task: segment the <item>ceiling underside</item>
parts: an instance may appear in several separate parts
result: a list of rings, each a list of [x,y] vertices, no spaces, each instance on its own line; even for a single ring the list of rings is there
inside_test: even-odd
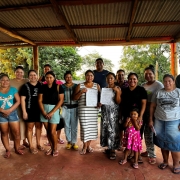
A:
[[[168,43],[180,41],[180,0],[63,0],[0,0],[0,47],[21,46],[33,45],[42,46],[51,45],[49,46],[58,45],[78,46],[95,45],[107,46],[112,45],[126,45],[152,43]]]

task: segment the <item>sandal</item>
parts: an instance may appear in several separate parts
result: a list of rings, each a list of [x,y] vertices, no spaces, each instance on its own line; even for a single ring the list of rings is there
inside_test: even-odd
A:
[[[87,152],[92,153],[94,149],[90,147],[87,149]]]
[[[110,149],[106,149],[102,152],[105,154],[110,154]]]
[[[25,143],[24,141],[22,145],[26,147],[27,148],[29,148],[30,147],[28,142],[25,141]]]
[[[180,168],[180,167],[176,168],[174,166],[172,172],[175,174],[180,174]],[[178,169],[179,171],[177,171]]]
[[[86,153],[86,149],[82,149],[80,152],[80,155],[85,155]]]
[[[162,170],[163,170],[168,167],[168,164],[162,163],[159,165],[158,164],[158,168]]]
[[[135,157],[132,155],[130,155],[126,158],[129,160],[133,159]]]
[[[20,149],[16,150],[15,149],[15,153],[19,155],[24,155],[23,151]]]
[[[121,165],[123,165],[127,163],[127,160],[120,160],[119,163]]]
[[[45,153],[47,156],[52,154],[52,149],[50,149],[52,148],[48,149]]]
[[[11,154],[10,151],[6,151],[6,154],[5,152],[4,158],[9,158]]]
[[[149,163],[152,165],[156,163],[156,158],[149,158]]]
[[[58,139],[58,143],[60,144],[64,144],[64,140],[62,139]]]
[[[115,160],[116,158],[116,153],[115,152],[111,152],[110,155],[109,159],[111,160]]]
[[[37,149],[41,151],[44,151],[44,147],[40,146],[42,145],[37,145]]]
[[[30,149],[29,147],[29,152],[32,154],[37,154],[38,152],[38,150],[34,148]]]
[[[134,169],[138,169],[138,164],[134,163],[133,162],[133,167]]]
[[[54,151],[53,152],[53,157],[57,157],[59,155],[58,150]]]

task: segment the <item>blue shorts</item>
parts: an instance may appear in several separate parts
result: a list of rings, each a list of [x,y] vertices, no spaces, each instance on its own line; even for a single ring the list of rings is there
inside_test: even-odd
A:
[[[42,122],[46,122],[54,124],[59,124],[60,120],[60,114],[59,109],[58,109],[51,118],[50,120],[44,118],[44,117],[41,113],[40,116],[40,121]],[[43,104],[45,112],[47,113],[51,111],[55,106],[56,105]]]
[[[4,117],[2,113],[0,113],[0,123],[4,123],[11,122],[19,121],[19,116],[18,118],[17,110],[16,110],[12,112],[11,112],[9,116],[5,117]]]
[[[163,149],[168,150],[174,152],[179,152],[180,150],[180,130],[179,128],[180,124],[180,120],[167,121],[159,120],[155,119],[155,123],[154,127],[157,135],[154,138],[154,144]]]

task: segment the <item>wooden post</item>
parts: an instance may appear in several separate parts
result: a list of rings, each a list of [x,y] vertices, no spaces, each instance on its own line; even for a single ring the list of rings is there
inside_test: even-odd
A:
[[[158,80],[158,61],[156,61],[155,72],[155,79]]]
[[[36,71],[38,75],[39,78],[39,67],[38,54],[38,46],[33,46],[33,69],[36,70]]]
[[[178,74],[178,63],[177,56],[176,47],[176,43],[171,43],[171,74],[176,77]]]

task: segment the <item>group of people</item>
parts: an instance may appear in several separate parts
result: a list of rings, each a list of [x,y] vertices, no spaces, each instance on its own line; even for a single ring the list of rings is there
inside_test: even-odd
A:
[[[28,71],[28,81],[22,78],[24,72],[21,66],[16,67],[15,73],[20,70],[21,82],[16,74],[16,82],[13,84],[7,75],[2,73],[0,77],[0,126],[2,142],[6,150],[4,157],[9,158],[11,153],[9,147],[9,128],[11,131],[10,136],[14,141],[15,153],[23,155],[23,148],[20,144],[19,120],[25,122],[26,126],[26,133],[23,139],[24,144],[28,142],[24,140],[28,139],[30,153],[36,154],[40,150],[45,150],[40,144],[40,137],[43,124],[47,132],[48,141],[51,147],[44,154],[49,155],[58,156],[57,144],[59,135],[57,137],[57,126],[63,118],[66,138],[67,142],[66,149],[71,149],[78,150],[77,141],[77,132],[78,118],[80,125],[80,137],[83,144],[80,154],[83,155],[90,153],[94,150],[91,146],[91,141],[97,139],[98,135],[98,114],[101,113],[100,146],[107,147],[104,152],[110,160],[116,159],[116,150],[124,150],[124,157],[119,162],[120,165],[126,164],[128,160],[134,158],[134,163],[131,165],[137,170],[138,164],[142,162],[142,156],[147,156],[150,164],[156,164],[156,156],[154,144],[161,148],[163,158],[163,162],[158,167],[163,170],[168,166],[169,152],[171,152],[173,161],[173,173],[179,174],[180,172],[180,110],[180,89],[176,88],[174,76],[167,74],[163,76],[163,83],[155,80],[155,68],[151,65],[144,70],[145,83],[138,85],[138,75],[133,72],[129,73],[125,81],[125,71],[121,69],[115,74],[104,69],[104,64],[103,59],[99,58],[95,60],[96,70],[87,70],[85,73],[85,82],[78,84],[73,83],[71,71],[67,71],[64,75],[64,84],[55,77],[50,65],[45,65],[44,69],[49,68],[42,78],[38,79],[36,71],[32,70]],[[97,97],[97,104],[92,106],[87,105],[87,93],[90,89],[97,93],[92,94]],[[111,98],[111,104],[103,104],[101,93],[103,89],[112,91],[111,96],[105,98]],[[35,148],[32,143],[32,133],[34,125],[36,128],[36,139],[37,145]],[[146,151],[142,153],[142,138],[145,137]],[[22,114],[19,113],[22,108]]]

